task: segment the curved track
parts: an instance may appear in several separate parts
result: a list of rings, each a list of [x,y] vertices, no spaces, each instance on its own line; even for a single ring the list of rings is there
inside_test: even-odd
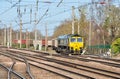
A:
[[[55,62],[53,63],[55,66],[55,63],[60,64],[68,67],[65,68],[72,67],[70,68],[76,68],[74,70],[76,71],[71,71],[73,72],[71,73],[75,72],[75,74],[78,69],[81,70],[83,71],[81,72],[85,71],[91,73],[97,74],[108,77],[109,79],[109,77],[112,78],[119,78],[120,73],[118,73],[114,72],[101,69],[87,66],[75,63],[67,61],[66,62],[66,58],[65,60],[66,56],[62,56],[64,58],[59,58],[62,57],[58,55],[54,55],[52,56],[52,58],[47,54],[43,53],[45,54],[39,53],[41,54],[34,54],[34,55],[23,53],[25,52],[22,52],[18,54],[23,56],[28,60],[35,62],[37,61],[37,63],[44,64],[46,67],[46,65],[50,66],[51,64],[47,64],[50,62]],[[69,58],[74,59],[74,57],[68,57],[67,55],[67,59],[71,59]],[[14,54],[13,52],[12,54],[13,51],[9,54],[15,55]],[[68,70],[67,70],[67,71],[72,72]],[[60,69],[62,67],[61,65]],[[56,67],[54,68],[59,68],[57,67]],[[78,74],[79,76],[81,75],[79,74]],[[53,57],[54,56],[55,56],[57,57]],[[43,63],[46,62],[47,62],[47,63]],[[51,68],[52,67],[54,66],[51,66]],[[63,70],[65,71],[66,69]]]
[[[8,79],[11,79],[11,73],[15,75],[16,77],[22,79],[26,79],[18,73],[13,70],[12,67],[13,67],[15,63],[13,63],[10,68],[9,68],[2,64],[0,64],[0,67],[4,68],[8,73]]]
[[[12,50],[8,50],[11,52],[7,53],[9,52],[6,53],[6,52],[3,54],[7,56],[10,55],[18,58],[15,59],[18,59],[22,61],[21,56],[24,56],[30,64],[35,66],[38,67],[45,69],[58,74],[63,76],[67,78],[74,78],[72,77],[76,78],[75,77],[77,78],[81,76],[82,77],[93,79],[95,78],[100,79],[102,78],[105,79],[109,78],[114,79],[119,79],[120,77],[119,78],[120,73],[113,71],[106,70],[99,68],[93,67],[78,63],[79,62],[74,62],[74,61],[78,60],[76,61],[81,61],[85,62],[92,61],[92,60],[87,59],[84,57],[70,56],[57,55],[55,54],[51,56],[47,53],[34,52],[30,53],[29,51],[24,51],[22,50],[18,52],[19,51]],[[98,75],[100,78],[93,76],[93,74],[96,75]],[[72,75],[68,75],[68,73],[72,73]],[[100,60],[99,61],[97,60],[94,62],[99,62]],[[108,65],[111,66],[115,66],[113,65]],[[103,61],[106,62],[108,61]],[[71,62],[72,60],[73,62]]]

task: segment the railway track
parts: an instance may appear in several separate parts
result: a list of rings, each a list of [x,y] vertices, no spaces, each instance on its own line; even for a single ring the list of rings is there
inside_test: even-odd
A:
[[[57,74],[58,74],[66,78],[71,79],[75,79],[73,78],[78,79],[81,77],[83,79],[87,79],[85,78],[90,79],[95,79],[93,78],[92,77],[80,74],[67,70],[57,67],[56,67],[53,65],[48,64],[46,63],[42,63],[45,61],[42,62],[36,61],[36,59],[33,60],[33,57],[31,60],[31,57],[27,58],[29,57],[24,57],[28,60],[29,64],[32,64],[30,65],[34,66],[38,68],[41,68],[54,73]],[[11,57],[13,58],[23,62],[23,58],[22,60],[23,57],[22,56],[9,53],[6,54],[4,51],[4,54],[1,54],[6,56],[9,57],[13,56]],[[29,56],[30,56],[30,55],[29,54]],[[49,63],[49,62],[48,61],[48,63]]]
[[[86,71],[90,73],[93,73],[97,75],[97,74],[101,75],[105,77],[111,78],[115,79],[114,78],[120,79],[119,78],[120,73],[113,72],[105,70],[100,69],[87,66],[83,65],[82,65],[75,63],[72,62],[72,63],[68,61],[66,61],[65,56],[63,59],[58,57],[58,54],[57,57],[53,57],[52,55],[52,59],[49,55],[46,54],[42,55],[38,54],[40,55],[36,54],[33,54],[35,55],[28,54],[21,52],[21,55],[26,57],[26,59],[31,61],[36,62],[37,59],[37,63],[44,64],[44,68],[46,65],[48,66],[48,62],[50,66],[51,64],[50,65],[51,61],[55,66],[55,63],[60,64],[62,64],[62,66],[60,66],[61,69],[63,65],[66,66],[67,66],[64,70],[64,72],[67,68],[69,71],[70,69],[69,70],[68,67],[74,68],[76,69],[72,69],[75,71],[72,71],[72,73],[77,71],[78,74],[79,71],[77,70],[81,70],[83,71],[81,72]],[[13,52],[13,54],[11,53],[13,56],[14,54]],[[94,78],[96,77],[92,77],[90,78]],[[42,60],[41,62],[39,61]],[[47,62],[47,63],[43,63],[46,62]],[[61,59],[63,60],[60,60]],[[80,74],[79,75],[80,77]]]
[[[13,70],[13,67],[15,63],[14,61],[10,68],[2,64],[0,64],[0,67],[7,71],[8,74],[7,78],[10,79],[11,79],[12,75],[11,74],[15,75],[15,78],[22,79],[27,79],[21,75]]]
[[[53,56],[61,56],[61,57],[67,57],[70,58],[70,59],[73,58],[74,59],[76,58],[76,59],[80,59],[84,61],[94,61],[94,62],[99,62],[99,63],[102,63],[102,62],[99,61],[103,61],[103,63],[106,63],[105,61],[107,61],[108,65],[113,64],[111,63],[109,64],[109,62],[113,62],[113,63],[120,63],[120,59],[104,58],[104,57],[100,57],[100,56],[94,56],[94,55],[72,55],[68,57],[68,54],[67,55],[66,54],[59,55],[59,54],[52,54]],[[35,53],[38,54],[38,53],[42,53],[42,55],[48,55],[51,54],[51,53],[48,52],[40,52],[40,51],[27,50],[27,49],[19,49],[19,50],[31,51],[31,52],[34,52],[35,55]],[[12,50],[9,50],[9,51],[12,51]],[[94,59],[92,60],[92,59]],[[118,67],[120,67],[118,66]],[[91,59],[91,60],[90,60]],[[107,64],[106,64],[107,65]],[[118,64],[119,65],[119,64]]]
[[[109,66],[116,67],[120,68],[120,59],[116,59],[106,58],[102,58],[93,56],[85,55],[72,55],[70,56],[66,55],[52,54],[52,57],[53,56],[65,58],[72,59],[76,59],[80,61],[90,62],[90,61],[99,63],[104,64]],[[45,55],[43,56],[51,55],[51,54],[45,52],[33,51],[30,52],[34,52],[34,53],[36,56],[42,54],[42,56]],[[10,50],[8,50],[12,52],[14,51]],[[26,50],[24,51],[28,51],[30,50]],[[23,53],[22,51],[21,53]],[[19,52],[20,52],[20,51],[19,50]],[[39,53],[39,54],[38,55],[38,53]]]
[[[105,60],[106,61],[107,60],[111,62],[111,61],[114,62],[120,63],[120,59],[116,59],[110,58],[101,57],[98,55],[99,56],[91,55],[80,55],[76,57],[78,57],[88,58],[89,57],[94,59]]]
[[[89,56],[83,55],[85,56],[73,56],[71,57],[75,58],[79,60],[82,60],[88,62],[93,61],[94,62],[98,62],[102,64],[103,64],[114,67],[120,68],[120,60],[118,59],[104,58],[97,57]]]

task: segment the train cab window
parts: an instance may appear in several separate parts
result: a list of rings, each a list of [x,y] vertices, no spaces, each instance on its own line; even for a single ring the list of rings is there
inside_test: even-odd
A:
[[[71,42],[76,42],[76,39],[75,38],[71,38]]]
[[[77,38],[78,43],[79,42],[82,42],[82,38]]]

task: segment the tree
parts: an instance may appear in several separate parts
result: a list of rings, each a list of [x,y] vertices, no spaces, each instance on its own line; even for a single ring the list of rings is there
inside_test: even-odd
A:
[[[71,25],[72,21],[70,20],[65,20],[65,21],[61,23],[58,27],[56,27],[54,32],[53,37],[55,37],[66,34],[70,34],[72,30],[71,27]]]
[[[120,38],[116,38],[118,39],[114,40],[111,46],[113,54],[115,54],[116,55],[120,53]]]
[[[107,31],[109,35],[109,40],[108,38],[110,44],[114,39],[116,39],[118,37],[120,37],[120,21],[119,23],[120,19],[120,9],[119,8],[114,6],[110,6],[109,9],[109,11],[107,15],[109,16],[107,17],[106,18],[106,19],[104,23],[103,27],[105,30],[106,31]]]
[[[86,33],[87,28],[86,30],[86,27],[89,25],[87,20],[86,17],[85,12],[85,8],[81,7],[81,10],[79,7],[80,17],[79,21],[80,27],[80,34],[82,35],[86,35],[87,34],[83,34]]]

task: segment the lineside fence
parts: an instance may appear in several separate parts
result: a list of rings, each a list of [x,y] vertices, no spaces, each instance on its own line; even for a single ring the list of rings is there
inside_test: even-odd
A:
[[[100,45],[88,46],[87,48],[87,52],[85,53],[90,54],[102,54],[106,52],[108,52],[111,47],[109,44],[105,45],[102,44]]]

